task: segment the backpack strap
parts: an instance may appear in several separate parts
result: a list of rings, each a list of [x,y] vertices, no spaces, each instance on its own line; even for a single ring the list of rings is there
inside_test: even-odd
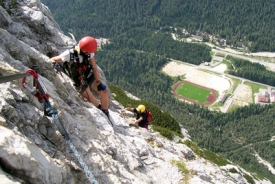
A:
[[[91,56],[86,54],[81,51],[80,52],[81,56],[82,54],[83,60],[81,64],[80,62],[79,55],[77,50],[75,48],[72,53],[71,51],[70,54],[70,60],[71,64],[75,62],[73,61],[76,61],[76,70],[81,71],[81,70],[85,70],[89,65],[91,65],[89,61],[90,57]]]
[[[74,48],[70,50],[70,60],[69,64],[70,72],[71,73],[70,76],[73,80],[76,86],[79,86],[81,81],[80,80],[80,76],[83,75],[83,80],[87,80],[92,79],[93,71],[92,72],[93,68],[92,65],[91,65],[89,60],[91,56],[84,53],[80,50],[80,55],[77,50],[77,49]],[[83,60],[80,64],[80,59],[79,55],[83,56]]]
[[[65,61],[63,65],[63,69],[64,73],[70,77],[71,79],[73,77],[70,69],[69,62],[67,61]]]
[[[74,62],[75,59],[76,61],[76,63],[80,63],[79,58],[79,57],[78,53],[76,49],[73,49],[73,52],[70,52],[70,61],[73,62]]]
[[[83,63],[85,66],[89,66],[90,65],[92,69],[92,64],[91,66],[89,59],[90,61],[90,55],[84,54],[83,57]]]

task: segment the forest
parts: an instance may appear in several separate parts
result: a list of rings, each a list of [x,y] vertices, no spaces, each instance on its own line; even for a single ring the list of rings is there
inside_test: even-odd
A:
[[[235,58],[231,56],[227,56],[226,59],[231,61],[232,65],[238,69],[234,70],[232,69],[227,72],[232,75],[233,75],[247,79],[257,82],[265,84],[272,86],[275,86],[275,77],[274,72],[271,71],[266,69],[264,65],[257,63],[253,63],[247,60],[239,59]]]
[[[200,147],[208,149],[223,156],[248,170],[268,179],[275,183],[275,176],[263,165],[258,162],[253,154],[257,153],[275,168],[275,142],[270,140],[275,131],[274,119],[275,113],[275,105],[266,106],[252,105],[237,109],[230,113],[212,112],[205,107],[181,102],[171,95],[172,85],[182,79],[178,77],[172,78],[161,72],[161,68],[172,59],[180,60],[188,63],[197,65],[204,61],[211,61],[211,48],[203,44],[179,42],[172,39],[171,33],[185,29],[193,35],[198,31],[217,35],[222,38],[226,38],[228,42],[237,47],[242,43],[252,51],[274,51],[274,20],[275,3],[270,0],[263,1],[257,0],[227,1],[202,1],[198,0],[190,1],[181,1],[177,0],[165,1],[160,0],[144,1],[137,0],[115,1],[106,0],[90,1],[79,0],[77,1],[65,0],[56,1],[42,0],[50,9],[55,19],[65,33],[73,32],[78,40],[84,35],[91,35],[110,39],[110,44],[104,45],[101,51],[96,53],[97,64],[102,68],[109,83],[127,91],[153,104],[168,112],[188,131],[192,138]],[[235,65],[243,68],[243,72],[233,71],[237,75],[248,78],[253,77],[258,78],[257,73],[261,72],[269,77],[267,82],[271,82],[274,76],[263,68],[241,61],[228,58],[234,60]],[[159,118],[159,125],[166,119]],[[265,83],[263,77],[260,82]],[[250,74],[245,73],[252,69]]]
[[[126,32],[134,28],[139,28],[148,30],[158,30],[162,27],[171,27],[178,28],[178,33],[182,29],[187,30],[191,35],[196,33],[213,35],[221,39],[226,39],[226,44],[237,48],[244,46],[248,48],[251,52],[264,51],[275,51],[275,31],[274,26],[275,16],[274,12],[275,6],[274,0],[236,0],[232,1],[214,0],[172,0],[168,1],[160,0],[152,0],[148,1],[140,0],[121,0],[117,1],[107,0],[92,0],[88,1],[80,0],[75,1],[69,0],[49,1],[51,0],[42,0],[42,3],[46,4],[50,9],[55,19],[65,33],[69,31],[74,33],[78,39],[87,34],[97,37],[113,38]]]

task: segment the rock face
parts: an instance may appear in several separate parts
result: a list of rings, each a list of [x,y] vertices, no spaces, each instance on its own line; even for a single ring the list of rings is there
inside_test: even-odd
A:
[[[187,131],[183,129],[185,139],[177,138],[172,142],[162,137],[156,132],[150,131],[140,128],[129,127],[128,123],[133,119],[122,116],[120,113],[123,108],[117,101],[111,101],[110,114],[115,127],[112,127],[103,113],[91,104],[82,100],[74,89],[71,81],[66,75],[60,76],[53,71],[49,57],[57,54],[72,45],[76,44],[72,39],[64,35],[50,13],[49,9],[37,0],[23,0],[19,1],[5,1],[0,4],[0,76],[17,73],[23,73],[35,64],[40,67],[41,77],[50,95],[51,104],[58,109],[59,117],[70,137],[73,144],[76,148],[98,183],[106,184],[111,183],[139,184],[144,183],[169,184],[186,183],[248,183],[243,174],[253,176],[237,166],[228,166],[222,169],[214,164],[197,156],[191,149],[184,144],[177,143],[190,139]],[[43,115],[43,108],[36,98],[29,93],[23,88],[20,79],[0,84],[0,179],[4,183],[38,183],[57,184],[66,183],[70,184],[77,183],[90,183],[77,159],[58,130],[52,119]],[[184,163],[186,172],[181,171],[176,163]],[[231,167],[236,167],[237,175],[229,172]],[[266,180],[255,180],[255,183],[272,183]],[[102,79],[106,80],[102,71],[101,73]]]

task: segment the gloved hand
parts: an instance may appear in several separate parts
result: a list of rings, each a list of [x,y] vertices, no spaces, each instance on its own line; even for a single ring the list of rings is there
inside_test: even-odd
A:
[[[102,91],[106,90],[106,85],[105,85],[102,83],[100,83],[97,87],[98,91],[104,90]]]
[[[62,71],[60,65],[59,64],[54,62],[53,64],[52,62],[55,72],[57,73]]]
[[[55,66],[57,63],[56,62],[52,62],[52,67],[55,68]]]

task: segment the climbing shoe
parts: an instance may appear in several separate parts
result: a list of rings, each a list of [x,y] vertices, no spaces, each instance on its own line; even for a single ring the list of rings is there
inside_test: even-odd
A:
[[[113,127],[113,122],[111,120],[109,116],[109,112],[108,109],[106,110],[101,109],[104,114],[106,115],[110,122]]]
[[[109,118],[109,113],[108,109],[106,110],[101,109],[104,114]]]
[[[96,107],[99,109],[101,109],[101,104],[100,104]],[[108,111],[108,110],[107,109],[107,111]],[[104,111],[103,110],[103,112],[104,112]]]

